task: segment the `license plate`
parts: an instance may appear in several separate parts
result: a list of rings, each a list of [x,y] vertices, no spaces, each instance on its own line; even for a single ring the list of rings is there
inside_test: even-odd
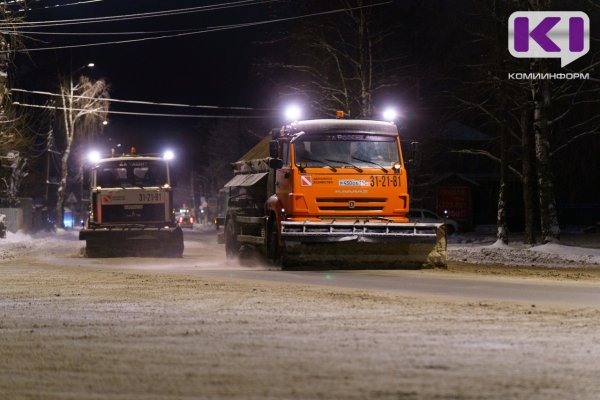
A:
[[[370,176],[370,187],[400,187],[400,176],[396,175],[391,176],[389,175],[378,175],[374,176]]]
[[[151,193],[138,193],[138,202],[143,203],[158,203],[163,202],[163,192],[153,192]]]

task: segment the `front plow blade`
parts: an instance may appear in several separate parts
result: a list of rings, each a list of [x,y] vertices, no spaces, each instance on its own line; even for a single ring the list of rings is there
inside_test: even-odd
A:
[[[180,228],[166,229],[155,230],[151,229],[141,230],[118,229],[106,230],[102,229],[82,231],[80,233],[80,240],[86,240],[86,257],[92,258],[111,257],[170,257],[177,258],[182,257],[184,247],[183,240],[183,234]]]
[[[345,223],[341,222],[323,223],[284,222],[282,232],[285,243],[285,250],[282,255],[282,264],[284,268],[305,267],[338,268],[383,269],[396,268],[415,269],[427,267],[446,267],[446,229],[440,224],[364,223]]]

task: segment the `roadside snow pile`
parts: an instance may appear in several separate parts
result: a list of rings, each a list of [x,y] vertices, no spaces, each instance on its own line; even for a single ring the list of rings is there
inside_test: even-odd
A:
[[[57,232],[42,232],[31,235],[20,232],[15,233],[7,232],[7,237],[4,239],[0,239],[0,262],[5,261],[12,260],[26,255],[35,254],[51,256],[55,254],[62,253],[66,250],[70,252],[76,253],[83,244],[78,239],[78,231],[73,231],[57,230]]]
[[[521,244],[512,244],[509,246],[497,243],[488,246],[474,245],[450,244],[448,247],[448,260],[476,264],[499,264],[515,266],[516,265],[538,266],[571,267],[586,265],[595,266],[600,264],[600,250],[580,247],[568,246],[556,244],[548,244],[531,247],[526,247]]]

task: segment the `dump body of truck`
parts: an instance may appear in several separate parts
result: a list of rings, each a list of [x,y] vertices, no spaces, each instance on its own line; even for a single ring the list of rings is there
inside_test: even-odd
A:
[[[226,186],[230,189],[229,207],[225,224],[226,249],[229,255],[235,254],[243,244],[257,245],[270,258],[281,262],[284,267],[317,265],[328,267],[420,267],[424,265],[445,265],[446,242],[443,224],[425,223],[411,223],[406,216],[409,209],[407,177],[403,162],[399,135],[395,125],[387,122],[356,120],[311,120],[296,122],[274,132],[241,160],[234,164],[235,176]],[[270,151],[265,156],[267,144]]]
[[[84,227],[80,232],[79,239],[86,241],[86,256],[91,257],[134,256],[152,256],[181,257],[183,252],[183,236],[182,231],[175,221],[173,209],[173,195],[168,161],[159,157],[140,156],[133,154],[101,159],[95,162],[90,172],[90,207],[89,216]]]

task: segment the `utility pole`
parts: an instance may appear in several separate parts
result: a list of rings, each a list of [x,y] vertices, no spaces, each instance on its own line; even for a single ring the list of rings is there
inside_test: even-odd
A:
[[[47,157],[46,170],[46,177],[45,184],[46,182],[45,194],[44,198],[46,206],[48,206],[49,195],[50,175],[50,161],[51,153],[53,153],[54,141],[54,134],[53,130],[54,122],[54,111],[51,111],[50,118],[48,136],[46,146]]]
[[[196,205],[195,184],[195,179],[193,170],[190,167],[190,175],[191,201],[191,205],[190,210],[191,208],[191,213],[195,218],[196,216]]]

